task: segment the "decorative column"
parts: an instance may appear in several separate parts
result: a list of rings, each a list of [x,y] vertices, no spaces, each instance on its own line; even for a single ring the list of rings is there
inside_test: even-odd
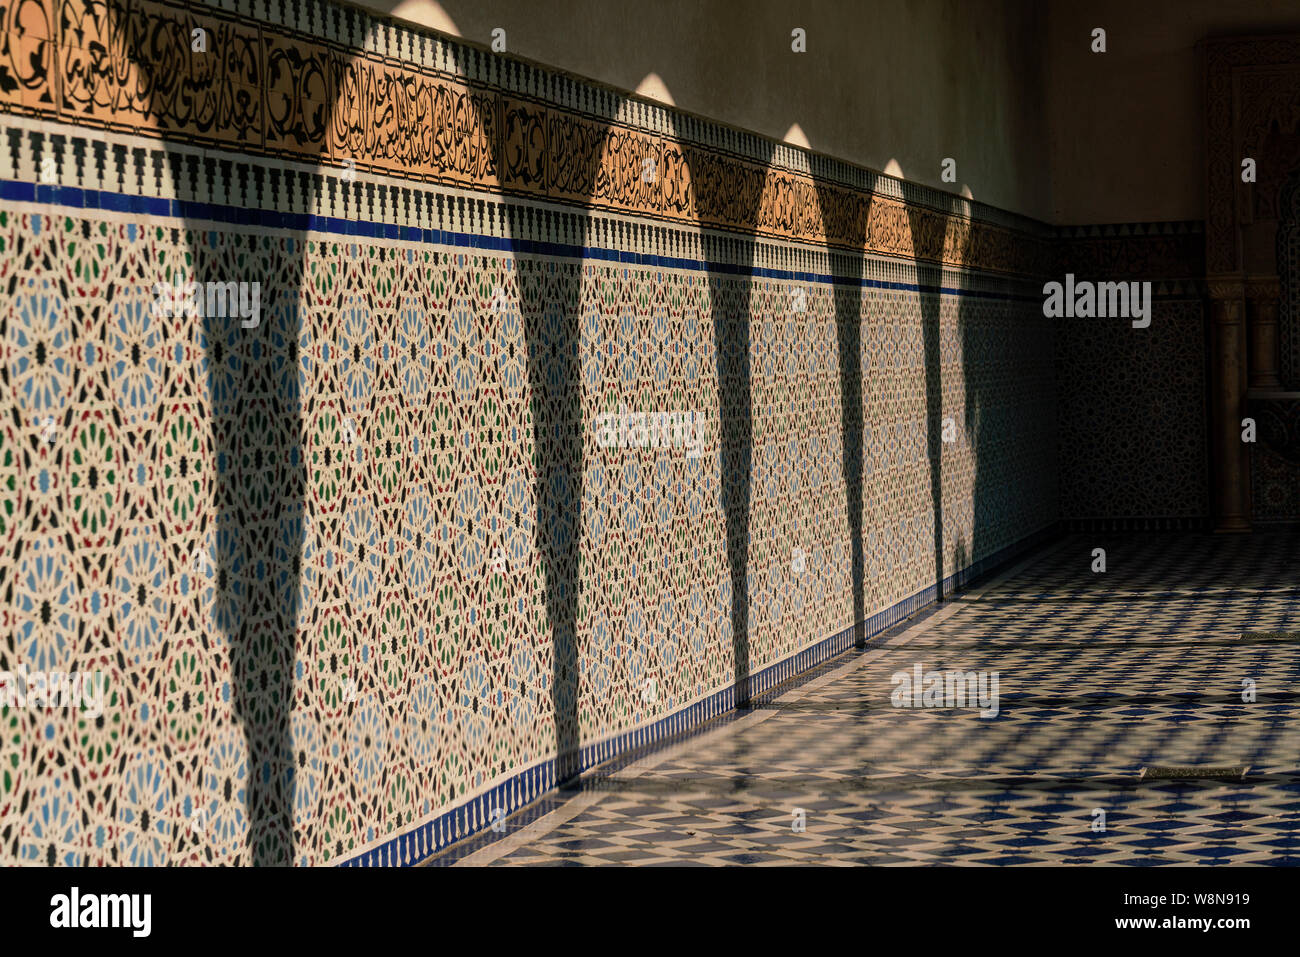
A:
[[[1277,276],[1249,278],[1245,284],[1245,294],[1248,306],[1250,348],[1249,359],[1249,388],[1254,389],[1280,389],[1279,366],[1280,349],[1278,323],[1280,292],[1280,282]]]
[[[1247,381],[1246,370],[1245,285],[1241,274],[1221,274],[1207,277],[1211,311],[1211,402],[1212,500],[1214,504],[1216,532],[1244,532],[1250,530],[1250,496],[1248,451],[1241,434]]]

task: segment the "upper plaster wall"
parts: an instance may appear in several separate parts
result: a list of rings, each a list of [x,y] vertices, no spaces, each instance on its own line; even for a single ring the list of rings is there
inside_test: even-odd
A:
[[[501,0],[366,0],[363,5],[488,46],[494,27],[505,29],[509,52],[727,123],[844,159],[1057,224],[1198,220],[1204,217],[1202,93],[1196,43],[1208,35],[1300,30],[1300,9],[1293,0],[1185,0],[1149,4],[1122,0],[966,3],[947,0],[782,3],[777,0],[672,0],[650,5],[618,0],[559,0],[543,5]],[[797,26],[807,30],[808,53],[790,52],[790,30]],[[949,155],[957,160],[957,184],[940,181],[940,161]],[[1091,30],[1099,25],[1108,31],[1108,51],[1091,53]]]
[[[662,102],[692,113],[1043,220],[1049,211],[1041,45],[1033,41],[1044,28],[1039,5],[1010,0],[973,4],[956,0],[872,0],[868,3],[816,2],[790,3],[776,0],[671,0],[650,4],[618,0],[554,0],[545,4],[501,0],[366,0],[361,5],[488,46],[495,27],[505,29],[508,52]],[[941,162],[947,156],[957,160],[956,183],[941,182]],[[806,29],[807,53],[791,52],[791,30]]]
[[[1094,0],[1086,5],[1069,0],[1052,0],[1048,9],[1048,91],[1052,185],[1052,223],[1073,224],[1194,220],[1204,219],[1204,136],[1202,79],[1196,44],[1211,35],[1300,31],[1300,6],[1293,0],[1183,0],[1159,3],[1135,3],[1130,0]],[[1091,31],[1098,26],[1107,30],[1107,53],[1091,53]]]

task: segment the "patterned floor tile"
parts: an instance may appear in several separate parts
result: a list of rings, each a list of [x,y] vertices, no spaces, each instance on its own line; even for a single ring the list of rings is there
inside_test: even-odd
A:
[[[598,770],[557,800],[559,809],[580,797],[586,804],[577,813],[546,815],[534,822],[527,841],[491,840],[451,851],[441,863],[532,865],[794,864],[959,865],[1107,864],[1137,866],[1180,864],[1300,864],[1300,638],[1300,588],[1290,584],[1300,563],[1300,536],[1287,530],[1246,536],[1156,535],[1069,536],[990,586],[971,592],[768,694],[701,735]],[[891,700],[900,673],[914,674],[920,672],[972,672],[998,675],[997,714],[983,717],[975,707],[896,707]],[[1142,779],[1144,767],[1250,766],[1243,779]],[[1107,548],[1111,572],[1091,572],[1092,548]]]

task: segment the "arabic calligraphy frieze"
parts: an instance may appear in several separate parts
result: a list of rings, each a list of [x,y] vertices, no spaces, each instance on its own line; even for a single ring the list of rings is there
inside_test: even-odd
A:
[[[652,131],[611,123],[489,87],[471,87],[454,76],[299,36],[283,27],[151,0],[0,0],[0,110],[59,118],[68,123],[122,130],[337,167],[348,165],[373,173],[530,196],[686,223],[1002,271],[1038,273],[1046,263],[1047,243],[1016,230],[957,217],[779,168],[770,168]],[[202,31],[204,49],[196,51],[196,31]]]

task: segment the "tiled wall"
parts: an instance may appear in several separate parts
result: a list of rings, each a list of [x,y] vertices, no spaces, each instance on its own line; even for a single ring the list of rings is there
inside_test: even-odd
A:
[[[1293,523],[1300,519],[1300,404],[1292,399],[1280,402],[1253,403],[1248,410],[1256,420],[1259,428],[1259,442],[1251,449],[1252,515],[1256,523]]]
[[[1204,305],[1204,233],[1200,222],[1058,227],[1057,282],[1070,272],[1080,281],[1151,281],[1154,298],[1150,328],[1136,330],[1126,318],[1065,318],[1056,320],[1057,379],[1061,405],[1060,434],[1061,518],[1082,526],[1124,524],[1147,528],[1200,526],[1209,517],[1206,316]]]
[[[1289,388],[1300,388],[1300,169],[1290,177],[1278,203],[1281,222],[1277,225],[1276,252],[1280,282],[1279,325],[1279,370],[1281,382]]]
[[[1061,407],[1059,439],[1062,519],[1076,527],[1199,528],[1210,523],[1208,421],[1209,330],[1204,285],[1204,231],[1200,222],[1058,227],[1058,281],[1069,271],[1081,280],[1152,281],[1155,298],[1151,328],[1140,331],[1123,319],[1061,319],[1056,327],[1057,375]],[[1292,522],[1300,517],[1300,469],[1294,460],[1293,413],[1285,401],[1278,408],[1261,423],[1260,441],[1251,448],[1252,517],[1255,522]],[[1289,383],[1297,338],[1291,333],[1295,296],[1283,267],[1281,375]],[[1277,243],[1281,263],[1299,247],[1284,230]]]
[[[938,581],[985,567],[1058,519],[1053,330],[1040,308],[1052,238],[1043,227],[486,54],[317,3],[284,4],[289,23],[233,20],[211,6],[43,1],[8,7],[0,63],[0,590],[5,594],[0,670],[101,671],[108,680],[102,715],[55,707],[0,710],[0,861],[34,863],[409,863],[532,798],[561,772],[716,714],[748,675],[757,689],[923,602]],[[259,282],[258,320],[154,313],[157,283]],[[691,412],[700,442],[604,447],[599,415]],[[193,28],[207,30],[208,53],[192,52]],[[243,14],[270,15],[261,3],[228,5]]]
[[[1252,503],[1255,520],[1293,522],[1300,519],[1300,460],[1296,449],[1300,444],[1300,430],[1296,430],[1300,411],[1293,401],[1273,406],[1262,425],[1260,442],[1252,449]],[[1285,389],[1300,390],[1300,170],[1292,174],[1280,197],[1279,212],[1282,220],[1278,227],[1276,246],[1280,282],[1279,335],[1279,377]]]

